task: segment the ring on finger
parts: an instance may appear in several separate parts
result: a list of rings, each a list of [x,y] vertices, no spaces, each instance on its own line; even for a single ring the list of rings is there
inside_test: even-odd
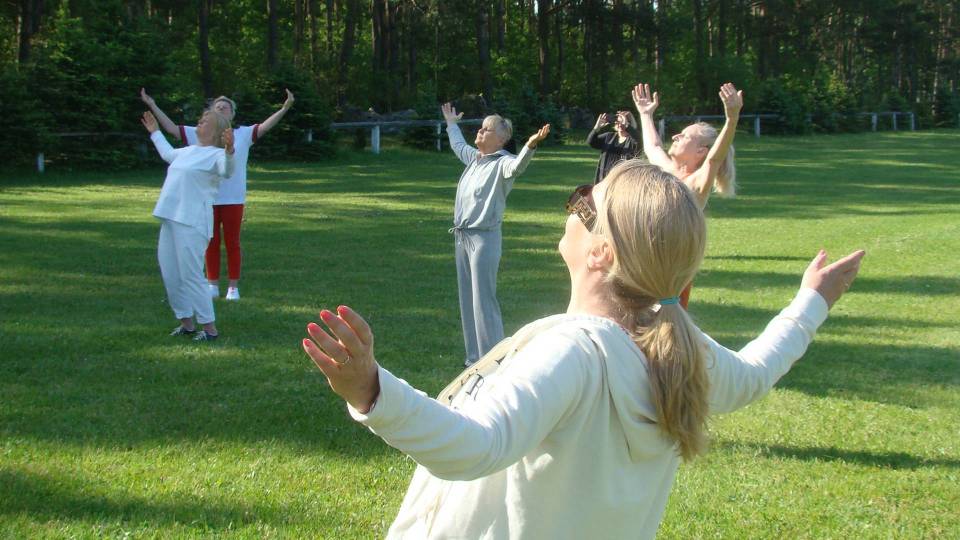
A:
[[[344,365],[349,364],[352,360],[352,356],[351,356],[348,354],[345,359],[341,362],[340,361],[340,365]]]

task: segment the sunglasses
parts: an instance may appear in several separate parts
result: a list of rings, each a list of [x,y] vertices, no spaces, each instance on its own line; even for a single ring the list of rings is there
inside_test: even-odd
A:
[[[593,184],[578,186],[570,196],[566,204],[566,211],[570,214],[576,214],[588,231],[592,231],[596,222],[597,214],[596,206],[592,196]]]

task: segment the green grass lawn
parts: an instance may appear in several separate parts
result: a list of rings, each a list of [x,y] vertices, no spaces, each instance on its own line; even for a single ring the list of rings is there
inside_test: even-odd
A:
[[[84,173],[0,178],[0,537],[97,538],[368,538],[382,536],[395,514],[414,464],[355,423],[300,348],[305,326],[321,307],[349,304],[367,317],[377,334],[377,357],[385,367],[433,394],[458,372],[463,358],[450,227],[454,189],[462,167],[453,155],[389,149],[381,156],[348,152],[324,164],[258,164],[254,153],[244,235],[244,272],[239,303],[216,302],[220,342],[198,345],[166,335],[177,324],[166,304],[155,255],[158,224],[150,215],[164,176],[162,165],[137,173]],[[741,196],[710,201],[708,255],[693,290],[691,312],[702,328],[729,347],[743,346],[793,295],[804,267],[821,246],[835,256],[860,248],[868,250],[859,278],[833,311],[810,350],[767,398],[737,413],[712,420],[713,447],[707,456],[681,468],[660,532],[662,538],[959,538],[960,534],[960,149],[960,132],[955,130],[793,138],[739,136],[737,154]],[[556,247],[565,217],[562,208],[571,187],[592,179],[597,154],[574,145],[541,150],[509,198],[498,289],[508,334],[533,319],[565,310],[569,283]]]

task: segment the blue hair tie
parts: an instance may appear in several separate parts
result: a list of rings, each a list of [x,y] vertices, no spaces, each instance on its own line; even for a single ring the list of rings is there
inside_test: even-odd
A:
[[[674,305],[679,303],[679,297],[677,296],[661,299],[658,301],[661,306],[668,305]]]

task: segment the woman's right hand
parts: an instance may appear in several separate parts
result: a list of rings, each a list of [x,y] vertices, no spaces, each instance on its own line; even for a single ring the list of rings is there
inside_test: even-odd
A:
[[[829,265],[825,265],[827,258],[827,252],[821,249],[806,270],[802,278],[801,287],[814,289],[821,295],[830,307],[845,293],[855,279],[860,267],[860,263],[865,254],[864,250],[858,250],[844,257]]]
[[[155,103],[154,99],[146,93],[144,88],[141,88],[140,95],[141,99],[145,104],[149,106],[153,106]]]
[[[332,389],[358,411],[365,414],[371,409],[380,393],[378,366],[373,353],[374,336],[369,326],[363,318],[347,306],[338,306],[336,314],[328,310],[322,310],[319,316],[329,329],[329,333],[315,323],[308,323],[307,332],[312,339],[304,339],[301,346],[327,378]]]
[[[609,124],[608,114],[602,112],[598,117],[597,121],[595,125],[594,130],[599,129]]]
[[[719,94],[721,101],[723,102],[725,115],[729,118],[738,117],[743,104],[742,94],[742,90],[738,91],[732,83],[726,83],[721,86]]]
[[[441,108],[442,113],[447,123],[456,123],[462,118],[463,114],[462,112],[458,114],[452,104],[448,102],[442,105]]]
[[[158,123],[155,117],[151,112],[147,111],[143,115],[141,119],[141,123],[145,128],[151,134],[159,129]]]
[[[638,112],[641,115],[647,114],[652,115],[659,105],[659,96],[657,92],[651,92],[649,84],[640,83],[635,86],[632,92],[633,101]]]

